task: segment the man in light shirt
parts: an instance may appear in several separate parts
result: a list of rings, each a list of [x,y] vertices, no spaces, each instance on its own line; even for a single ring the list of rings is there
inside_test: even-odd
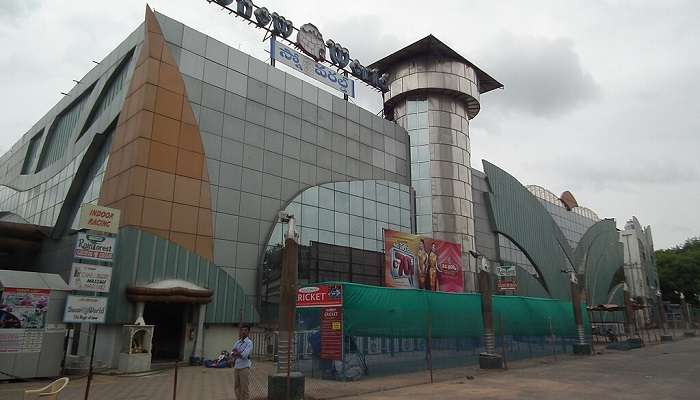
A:
[[[253,347],[253,341],[248,337],[250,326],[244,325],[240,327],[239,334],[239,338],[234,344],[231,354],[234,359],[234,388],[236,399],[241,400],[249,400],[249,382],[251,362],[249,357]]]

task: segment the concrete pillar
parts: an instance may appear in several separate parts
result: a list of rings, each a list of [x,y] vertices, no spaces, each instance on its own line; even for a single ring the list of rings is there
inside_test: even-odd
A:
[[[145,322],[143,317],[145,304],[142,302],[138,302],[135,306],[135,310],[136,318],[134,324],[137,325],[145,325]]]
[[[198,311],[198,318],[196,336],[194,349],[193,354],[193,358],[198,359],[203,359],[203,338],[204,324],[206,312],[206,304],[200,304]]]

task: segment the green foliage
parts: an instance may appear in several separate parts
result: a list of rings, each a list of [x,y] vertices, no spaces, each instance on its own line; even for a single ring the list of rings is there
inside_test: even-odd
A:
[[[684,244],[670,249],[656,251],[657,265],[660,283],[662,290],[664,299],[671,300],[675,302],[679,301],[679,295],[674,292],[683,292],[688,303],[700,305],[700,299],[696,296],[700,296],[700,237],[695,237],[686,240]]]

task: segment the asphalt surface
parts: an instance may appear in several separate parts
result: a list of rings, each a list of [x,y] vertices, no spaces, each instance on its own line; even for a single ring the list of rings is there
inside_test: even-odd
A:
[[[535,399],[539,400],[562,399],[572,400],[631,399],[637,400],[654,399],[700,399],[700,338],[694,338],[627,351],[607,351],[601,355],[580,358],[568,357],[557,362],[513,368],[507,371],[480,372],[470,379],[465,378],[442,383],[414,386],[352,397],[347,399],[384,400],[414,398],[432,398],[444,400],[459,399],[499,399],[503,400],[518,399]]]

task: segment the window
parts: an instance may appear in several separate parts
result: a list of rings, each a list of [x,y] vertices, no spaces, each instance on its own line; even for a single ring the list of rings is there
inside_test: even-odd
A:
[[[33,137],[32,137],[29,143],[26,155],[22,167],[21,174],[29,174],[37,154],[39,143],[44,133],[43,129]]]

